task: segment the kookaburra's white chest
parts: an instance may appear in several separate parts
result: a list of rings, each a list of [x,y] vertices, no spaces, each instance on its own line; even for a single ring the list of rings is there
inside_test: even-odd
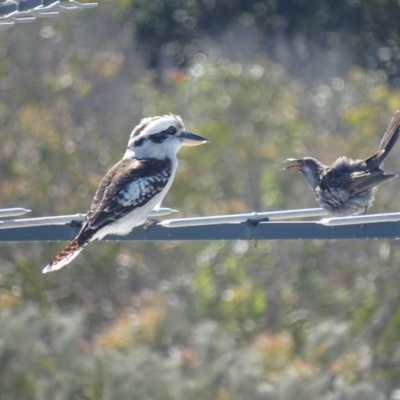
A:
[[[128,183],[116,193],[114,201],[118,202],[118,206],[132,208],[132,210],[123,217],[112,222],[102,228],[94,235],[93,239],[101,239],[105,236],[110,234],[119,235],[127,235],[133,228],[144,224],[152,210],[160,207],[162,201],[172,184],[178,164],[176,157],[172,160],[171,168],[163,170],[156,171],[152,174],[134,180]],[[164,186],[160,191],[160,185]]]

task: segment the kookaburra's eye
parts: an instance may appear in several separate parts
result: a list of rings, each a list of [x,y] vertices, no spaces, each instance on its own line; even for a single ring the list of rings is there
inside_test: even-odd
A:
[[[170,126],[169,128],[164,131],[167,134],[172,135],[176,133],[177,131],[177,130],[174,126]]]

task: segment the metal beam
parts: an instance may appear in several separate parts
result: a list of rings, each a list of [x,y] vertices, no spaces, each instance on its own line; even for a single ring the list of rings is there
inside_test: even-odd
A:
[[[342,217],[332,218],[325,218],[318,222],[328,226],[351,225],[357,225],[370,223],[383,222],[400,222],[400,213],[384,213],[386,214],[381,214],[363,215]]]
[[[255,212],[243,214],[221,215],[217,216],[197,217],[192,218],[172,219],[163,220],[159,224],[166,227],[171,228],[192,226],[211,225],[219,225],[227,223],[243,223],[249,221],[255,223],[265,221],[275,221],[280,220],[310,217],[326,216],[328,213],[321,208],[314,208],[312,209],[305,209],[281,211],[259,212]]]
[[[14,216],[18,216],[23,215],[31,211],[32,210],[21,208],[11,208],[7,209],[0,209],[0,218],[4,218]]]
[[[168,228],[158,225],[153,225],[146,229],[139,227],[134,229],[128,236],[108,236],[103,240],[110,241],[191,241],[214,240],[299,240],[356,239],[360,240],[369,239],[400,239],[400,222],[383,222],[371,224],[339,226],[332,227],[323,225],[317,222],[306,221],[308,222],[262,222],[258,224],[245,223],[182,227],[174,228]],[[70,240],[79,232],[79,226],[61,225],[54,225],[50,226],[42,226],[6,229],[0,231],[0,241],[7,242],[43,242],[66,241]]]
[[[21,228],[39,226],[62,225],[69,224],[77,226],[76,225],[82,224],[86,214],[76,214],[72,215],[68,215],[32,218],[11,220],[0,221],[0,230],[2,229]],[[27,210],[19,208],[15,208],[13,209],[0,209],[0,217],[6,217],[16,215],[21,215],[31,210]],[[170,208],[159,208],[152,211],[149,216],[151,218],[168,215],[178,211]]]

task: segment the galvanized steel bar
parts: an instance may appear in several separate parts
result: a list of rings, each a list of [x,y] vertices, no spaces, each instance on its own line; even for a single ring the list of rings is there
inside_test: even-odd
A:
[[[382,214],[364,215],[343,217],[333,218],[325,218],[319,221],[321,224],[329,226],[350,225],[356,225],[369,223],[390,222],[396,222],[400,221],[400,213],[385,213],[387,214]]]
[[[142,227],[135,228],[128,236],[108,236],[102,240],[111,241],[178,241],[231,240],[301,240],[356,239],[360,240],[369,239],[400,239],[400,222],[382,222],[371,224],[338,226],[334,227],[325,226],[316,222],[306,221],[308,222],[262,222],[258,224],[245,223],[237,224],[227,224],[187,227],[169,228],[154,224],[146,229]],[[66,241],[70,240],[79,232],[79,226],[63,225],[55,225],[51,226],[43,226],[19,228],[0,230],[0,241],[7,242],[43,242]]]
[[[328,214],[321,208],[315,208],[311,209],[305,209],[281,211],[261,212],[257,212],[242,214],[225,215],[204,217],[176,219],[172,219],[161,221],[160,225],[171,228],[178,227],[192,226],[215,225],[230,223],[242,223],[248,221],[256,222],[266,220],[270,221],[310,217],[326,216]]]
[[[18,216],[23,215],[29,212],[31,212],[31,210],[22,208],[10,208],[8,209],[0,209],[0,218],[5,218],[14,216]]]
[[[67,215],[52,217],[43,217],[22,219],[12,220],[0,221],[0,230],[5,229],[18,228],[38,226],[43,226],[72,224],[79,225],[84,219],[86,214],[76,214],[72,215]],[[31,210],[18,209],[8,209],[0,210],[0,217],[4,217],[11,216],[21,215]],[[152,218],[168,215],[174,212],[178,211],[173,209],[167,208],[159,208],[151,212],[149,217]],[[18,210],[22,210],[18,215]],[[17,210],[15,211],[9,211],[11,210]],[[26,212],[21,212],[24,210]]]

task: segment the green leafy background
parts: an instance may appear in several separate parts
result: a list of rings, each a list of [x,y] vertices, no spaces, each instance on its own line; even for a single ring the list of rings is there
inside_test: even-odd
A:
[[[315,6],[311,1],[105,0],[95,9],[62,15],[0,31],[0,207],[29,207],[32,217],[86,212],[101,177],[122,156],[131,130],[143,117],[172,112],[182,116],[188,129],[210,139],[209,145],[181,150],[179,171],[163,205],[181,210],[179,216],[200,216],[317,206],[311,192],[300,174],[282,171],[284,158],[314,155],[328,164],[343,154],[356,158],[368,157],[375,150],[388,123],[400,105],[398,31],[399,5],[394,2],[321,1]],[[63,243],[4,243],[0,245],[0,399],[107,400],[115,399],[318,400],[388,399],[400,385],[399,247],[397,241],[315,241],[219,242],[93,243],[69,266],[56,273],[42,275],[42,269],[62,247]],[[397,180],[380,186],[371,213],[398,211],[400,206]],[[384,166],[389,171],[400,172],[399,149],[395,148]]]

